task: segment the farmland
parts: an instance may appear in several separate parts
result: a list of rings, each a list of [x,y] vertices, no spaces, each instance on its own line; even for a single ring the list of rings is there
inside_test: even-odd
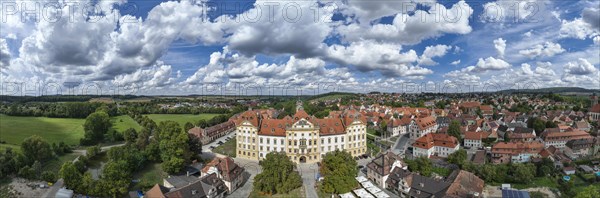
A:
[[[210,119],[216,116],[217,116],[221,114],[201,114],[197,115],[189,114],[146,114],[146,116],[147,116],[158,124],[163,121],[167,121],[169,120],[177,122],[181,126],[183,127],[186,122],[196,123],[199,120],[204,119],[208,121]]]
[[[20,145],[24,139],[33,135],[38,135],[50,143],[57,143],[62,141],[69,145],[75,145],[79,144],[79,139],[83,137],[83,124],[86,119],[58,118],[36,117],[23,117],[0,115],[0,140],[4,141],[8,144],[15,145]]]

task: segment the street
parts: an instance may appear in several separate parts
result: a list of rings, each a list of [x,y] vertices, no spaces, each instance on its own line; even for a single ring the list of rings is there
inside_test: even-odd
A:
[[[393,148],[393,152],[396,154],[405,154],[410,138],[409,139],[409,134],[403,134],[405,135],[400,135],[398,139]]]

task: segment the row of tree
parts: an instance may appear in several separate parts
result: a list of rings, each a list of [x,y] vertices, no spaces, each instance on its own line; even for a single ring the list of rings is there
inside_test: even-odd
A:
[[[45,163],[63,154],[72,152],[71,148],[62,142],[58,144],[48,144],[44,139],[37,135],[33,135],[22,142],[21,147],[21,152],[15,152],[10,147],[0,153],[0,178],[5,178],[16,173],[18,176],[29,179],[41,179],[53,182],[55,178],[55,174],[51,172],[43,171],[42,168]]]
[[[36,102],[31,102],[29,103],[14,103],[7,105],[3,105],[0,109],[0,113],[13,116],[39,116],[61,118],[85,118],[90,114],[96,111],[100,107],[104,106],[107,111],[106,112],[112,115],[117,115],[117,109],[115,105],[109,105],[100,103],[90,102],[74,102],[58,103]]]

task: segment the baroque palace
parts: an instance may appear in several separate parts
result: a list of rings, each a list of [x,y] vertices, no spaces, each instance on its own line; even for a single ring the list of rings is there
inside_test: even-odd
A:
[[[344,150],[355,156],[361,155],[367,153],[366,118],[356,110],[332,111],[328,117],[321,119],[309,115],[300,107],[298,107],[294,116],[287,116],[281,119],[276,118],[277,111],[272,109],[250,110],[234,116],[232,119],[236,126],[237,157],[256,160],[263,160],[269,152],[285,152],[290,159],[297,163],[318,163],[327,152],[338,150]]]

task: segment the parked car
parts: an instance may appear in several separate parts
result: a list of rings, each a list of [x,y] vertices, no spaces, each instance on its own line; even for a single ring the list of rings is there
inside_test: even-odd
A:
[[[363,169],[365,167],[363,165],[359,165],[358,164],[357,169]]]

